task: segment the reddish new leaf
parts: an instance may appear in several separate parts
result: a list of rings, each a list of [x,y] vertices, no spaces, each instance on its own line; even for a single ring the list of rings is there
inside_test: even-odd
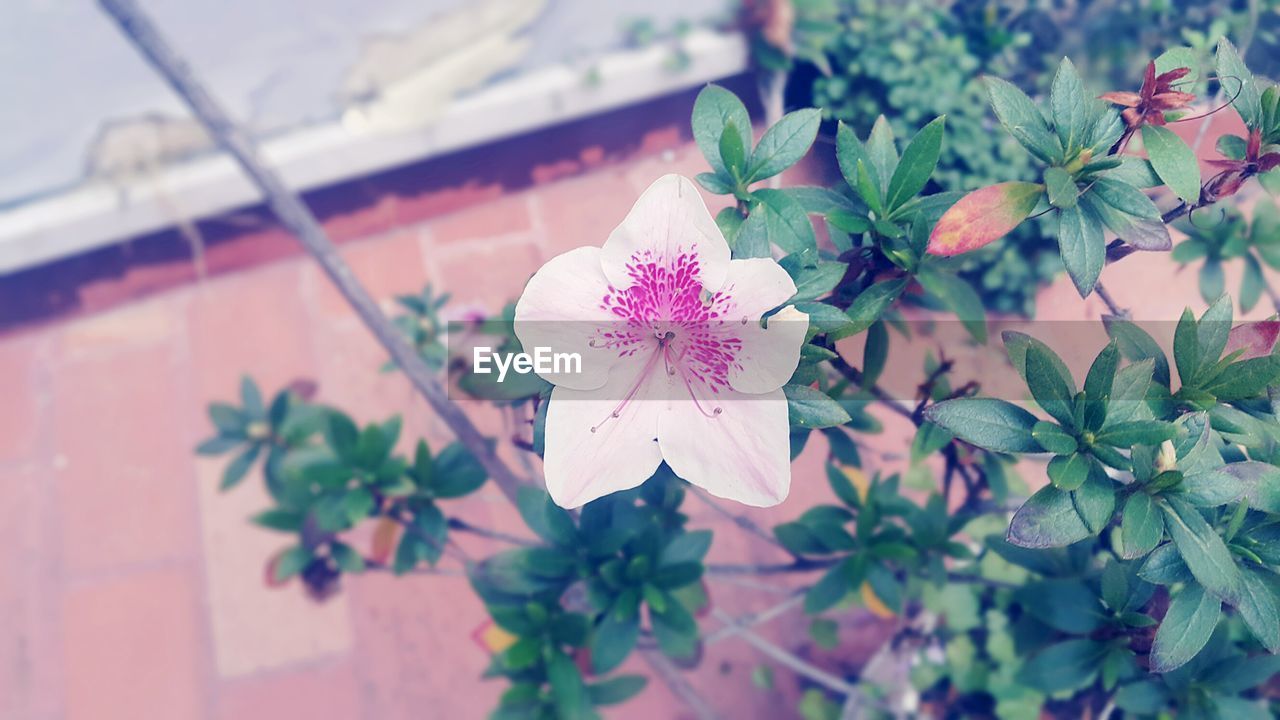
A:
[[[949,256],[968,252],[986,245],[1010,232],[1029,216],[1043,195],[1045,186],[1024,182],[1006,182],[976,190],[965,196],[943,215],[932,231],[927,250],[932,254]]]
[[[1229,355],[1234,351],[1244,349],[1243,353],[1237,360],[1245,360],[1270,355],[1280,335],[1280,320],[1272,320],[1244,323],[1231,329],[1224,354]]]

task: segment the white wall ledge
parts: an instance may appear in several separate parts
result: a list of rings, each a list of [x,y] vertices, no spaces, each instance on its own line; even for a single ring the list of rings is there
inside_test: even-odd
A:
[[[597,59],[592,67],[596,82],[587,82],[585,66],[559,66],[536,71],[458,99],[432,124],[417,130],[384,134],[354,134],[337,121],[300,129],[262,142],[262,151],[295,191],[311,190],[636,103],[743,72],[748,62],[746,42],[741,35],[696,31],[680,41],[689,63],[678,72],[669,68],[673,48],[665,43],[639,50],[614,53]],[[0,211],[0,276],[174,226],[180,221],[197,220],[260,203],[260,195],[227,156],[212,154],[165,168],[153,177],[135,180],[123,186],[99,180]]]

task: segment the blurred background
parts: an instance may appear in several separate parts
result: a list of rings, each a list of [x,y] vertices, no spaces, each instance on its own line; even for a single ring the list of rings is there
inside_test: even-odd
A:
[[[485,612],[460,576],[362,577],[322,603],[295,587],[269,588],[262,578],[280,538],[246,522],[267,500],[257,482],[220,495],[221,462],[192,454],[209,431],[205,404],[234,397],[245,373],[270,390],[301,380],[364,422],[402,413],[407,437],[444,445],[448,435],[400,375],[378,372],[387,358],[347,306],[261,203],[260,197],[96,5],[78,0],[7,0],[0,10],[0,718],[338,718],[483,717],[502,688],[480,678],[489,659]],[[1060,55],[1071,55],[1096,90],[1134,89],[1150,56],[1187,44],[1207,62],[1219,37],[1232,37],[1259,75],[1280,75],[1280,17],[1272,0],[1024,0],[1020,1],[724,0],[142,0],[141,4],[317,215],[367,288],[393,313],[395,297],[431,287],[452,294],[451,313],[493,314],[514,298],[540,263],[574,246],[599,245],[645,187],[663,173],[706,170],[688,130],[693,97],[709,81],[738,92],[760,125],[783,109],[815,105],[864,134],[882,112],[902,138],[943,113],[949,129],[935,189],[966,189],[1034,174],[1031,158],[995,128],[977,78],[988,72],[1041,91]],[[1011,239],[972,254],[965,271],[993,313],[1063,319],[1096,318],[1102,307],[1063,284],[1053,236],[1029,222]],[[1244,264],[1214,254],[1189,269],[1164,256],[1127,264],[1106,277],[1119,302],[1169,320],[1188,304],[1202,309],[1205,274],[1237,287]],[[745,645],[725,642],[709,650],[692,679],[729,717],[791,717],[803,687],[759,680],[760,659]],[[854,672],[893,627],[866,612],[838,649],[814,646],[799,615],[762,631],[807,657]],[[787,174],[784,184],[835,184],[829,121],[810,159]],[[459,511],[477,523],[518,530],[520,521],[495,490],[485,488]],[[795,508],[825,497],[821,448],[812,443],[796,466]],[[885,468],[902,468],[912,431],[887,417],[877,445]],[[1240,131],[1234,114],[1177,129],[1208,158],[1218,134]],[[671,717],[680,709],[657,683],[617,717]],[[723,533],[712,556],[733,563],[771,557],[753,538]],[[748,612],[771,588],[712,587],[712,604]],[[481,405],[468,408],[488,433],[504,433],[504,415]],[[692,524],[725,528],[722,516],[698,505]],[[784,507],[752,514],[765,526],[795,514]],[[707,196],[714,213],[727,199]]]

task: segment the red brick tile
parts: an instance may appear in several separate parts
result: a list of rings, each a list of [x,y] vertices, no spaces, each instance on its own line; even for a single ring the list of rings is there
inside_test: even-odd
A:
[[[0,469],[0,638],[5,639],[0,644],[0,717],[41,719],[62,716],[60,620],[60,590],[57,553],[57,528],[51,520],[53,508],[47,474],[34,462],[15,469]]]
[[[397,219],[397,199],[388,193],[369,198],[368,203],[348,213],[337,214],[323,219],[324,229],[333,241],[338,243],[365,238],[386,232],[395,226]]]
[[[380,304],[391,308],[389,300],[397,295],[419,293],[426,282],[426,271],[416,230],[399,230],[386,236],[361,240],[342,246],[342,255],[364,287]],[[335,318],[354,317],[354,311],[317,264],[307,261],[305,273],[314,285],[318,299],[315,304],[326,319]]]
[[[296,669],[286,670],[222,683],[218,693],[216,719],[221,720],[283,720],[289,718],[306,718],[310,720],[351,720],[368,716],[362,712],[356,673],[351,663],[346,661]]]
[[[191,368],[192,405],[187,416],[200,418],[196,439],[204,436],[210,428],[203,407],[210,401],[236,399],[241,376],[246,374],[257,380],[264,393],[272,393],[299,377],[314,377],[315,371],[310,338],[309,319],[300,287],[304,263],[298,261],[229,276],[204,283],[194,289],[188,309],[187,330]]]
[[[544,247],[549,258],[572,249],[586,245],[601,246],[610,233],[623,219],[640,194],[621,170],[608,169],[568,181],[550,184],[532,191],[540,228],[545,236]]]
[[[431,235],[435,242],[442,245],[457,242],[514,235],[532,231],[533,224],[529,209],[529,199],[525,193],[516,193],[471,207],[449,215],[441,217],[430,224]]]
[[[72,575],[190,555],[193,548],[194,479],[190,459],[192,440],[180,418],[179,387],[173,342],[75,359],[57,369],[51,381],[55,456],[51,459],[61,515],[62,546],[68,573]]]
[[[40,408],[39,360],[43,345],[44,334],[29,333],[0,339],[0,398],[4,398],[0,405],[0,463],[33,457],[37,451],[36,444],[41,423]]]
[[[433,275],[441,279],[440,287],[452,294],[454,306],[475,304],[495,313],[507,303],[515,301],[521,293],[527,281],[543,262],[543,254],[534,242],[528,239],[468,243],[440,249],[432,253],[431,261],[435,269]]]
[[[471,638],[471,633],[489,617],[464,578],[453,576],[423,576],[397,577],[369,574],[350,584],[353,619],[357,630],[356,663],[364,692],[366,716],[383,720],[415,720],[426,715],[443,718],[474,718],[486,716],[495,706],[504,683],[481,679],[490,657]]]
[[[414,195],[398,197],[396,208],[396,222],[400,225],[410,225],[502,196],[504,191],[502,186],[497,184],[482,184],[473,180],[462,186],[429,190]]]
[[[141,718],[204,718],[201,624],[192,578],[184,572],[160,570],[78,588],[68,592],[63,605],[68,720],[137,720]]]

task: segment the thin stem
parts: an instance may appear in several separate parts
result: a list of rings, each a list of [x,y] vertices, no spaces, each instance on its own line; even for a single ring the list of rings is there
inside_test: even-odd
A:
[[[920,421],[914,416],[913,412],[877,386],[864,384],[864,378],[861,371],[851,366],[842,356],[838,355],[830,361],[834,368],[852,383],[871,394],[875,399],[896,413],[919,425]]]
[[[703,640],[704,646],[709,646],[738,634],[743,630],[769,621],[776,618],[803,603],[805,589],[796,592],[786,599],[765,610],[740,616],[716,630],[706,635]]]
[[[654,649],[641,650],[642,657],[660,679],[666,684],[673,694],[688,706],[699,720],[717,720],[718,716],[708,703],[692,686],[681,672],[660,652]]]
[[[1101,282],[1097,282],[1095,286],[1095,291],[1107,306],[1110,313],[1118,317],[1127,318],[1131,315],[1128,309],[1121,307],[1113,297],[1110,292]]]
[[[854,694],[856,687],[845,680],[818,667],[767,640],[750,629],[737,624],[736,620],[718,607],[711,611],[717,619],[731,627],[736,627],[738,636],[762,653],[799,674],[843,695]]]
[[[705,568],[708,575],[764,575],[781,574],[797,572],[808,572],[831,567],[836,563],[837,559],[828,559],[816,560],[804,558],[797,558],[794,562],[782,564],[707,564]]]
[[[134,0],[99,0],[100,6],[185,103],[221,149],[231,156],[262,194],[274,214],[317,262],[364,323],[438,415],[451,429],[461,444],[476,457],[503,492],[513,501],[522,482],[490,449],[484,437],[461,410],[450,402],[444,389],[418,353],[389,321],[343,259],[317,219],[296,194],[290,191],[276,171],[262,160],[255,141],[232,120],[222,107],[207,91],[190,66],[169,43]]]
[[[497,540],[511,544],[526,547],[534,547],[539,544],[528,539],[473,525],[457,517],[448,519],[448,526],[452,529],[491,539]]]

